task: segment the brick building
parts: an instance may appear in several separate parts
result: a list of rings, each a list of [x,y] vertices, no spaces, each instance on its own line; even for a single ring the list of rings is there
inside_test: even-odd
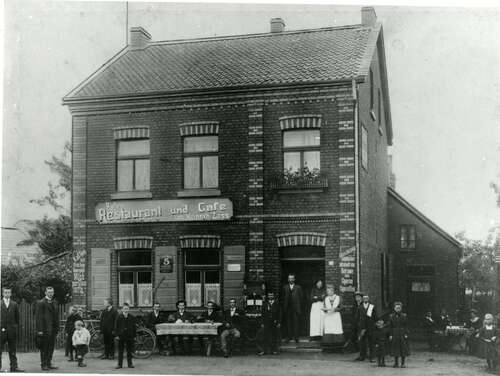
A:
[[[300,31],[285,31],[282,19],[272,19],[270,33],[161,42],[151,42],[151,37],[142,27],[131,28],[129,44],[63,99],[73,115],[73,208],[74,266],[73,301],[98,309],[107,295],[120,304],[128,300],[135,307],[150,307],[155,299],[169,310],[180,297],[187,300],[189,309],[201,308],[209,298],[223,304],[231,297],[241,298],[243,286],[265,283],[276,292],[292,271],[307,293],[318,278],[334,285],[349,305],[356,289],[367,291],[380,306],[389,303],[391,281],[388,248],[388,147],[393,141],[382,28],[372,8],[362,8],[362,24]]]

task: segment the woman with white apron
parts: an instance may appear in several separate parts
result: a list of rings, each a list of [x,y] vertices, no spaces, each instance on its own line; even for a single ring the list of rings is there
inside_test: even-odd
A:
[[[310,313],[310,340],[319,340],[323,334],[323,318],[324,314],[323,309],[324,305],[325,291],[322,280],[318,280],[313,288],[311,292],[310,298],[311,304],[312,302]]]
[[[329,285],[327,287],[327,295],[324,301],[324,325],[323,346],[327,348],[337,347],[335,346],[343,345],[344,341],[341,313],[340,314],[341,300],[340,296],[335,294],[333,286]]]

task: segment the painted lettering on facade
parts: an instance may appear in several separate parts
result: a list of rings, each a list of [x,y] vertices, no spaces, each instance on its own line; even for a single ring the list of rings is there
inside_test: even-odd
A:
[[[199,200],[195,199],[175,200],[136,200],[99,203],[96,207],[96,221],[101,224],[124,223],[151,222],[203,221],[218,221],[229,220],[233,214],[233,208],[231,200],[223,199],[211,199]]]
[[[341,275],[341,281],[340,292],[355,292],[354,281],[353,276],[355,272],[355,247],[350,247],[347,249],[342,250],[339,254],[340,263],[339,263]]]

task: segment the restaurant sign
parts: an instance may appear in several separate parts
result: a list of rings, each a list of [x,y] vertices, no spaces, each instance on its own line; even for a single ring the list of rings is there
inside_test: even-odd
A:
[[[160,222],[201,221],[220,221],[229,220],[233,214],[233,208],[232,203],[229,199],[219,198],[208,198],[206,199],[161,200],[122,200],[114,202],[99,203],[96,207],[95,211],[96,215],[96,221],[101,224]]]

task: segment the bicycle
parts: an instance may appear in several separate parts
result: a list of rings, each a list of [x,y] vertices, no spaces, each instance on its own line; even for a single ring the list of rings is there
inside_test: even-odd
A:
[[[132,354],[134,358],[143,359],[149,358],[153,353],[156,347],[156,336],[153,331],[147,328],[141,315],[136,318],[136,334],[133,354]],[[143,311],[138,310],[142,315]]]
[[[84,322],[87,329],[88,329],[91,336],[89,347],[88,357],[92,358],[99,357],[103,354],[104,348],[104,344],[102,334],[99,328],[99,317],[100,313],[96,311],[86,311],[85,313]]]

